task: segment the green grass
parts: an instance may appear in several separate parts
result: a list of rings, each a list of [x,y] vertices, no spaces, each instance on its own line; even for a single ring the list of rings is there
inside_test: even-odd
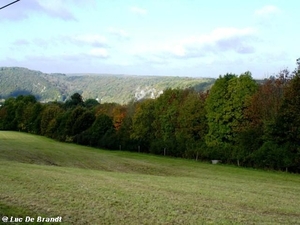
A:
[[[69,144],[61,143],[42,137],[22,133],[0,131],[0,215],[25,217],[29,216],[34,217],[40,215],[47,217],[63,216],[63,224],[232,224],[300,224],[300,176],[279,172],[271,172],[220,165],[214,165],[181,159],[175,159],[149,155],[115,151],[107,151]]]

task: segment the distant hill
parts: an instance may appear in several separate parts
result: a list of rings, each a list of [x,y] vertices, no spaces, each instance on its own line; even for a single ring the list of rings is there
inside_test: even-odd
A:
[[[160,95],[166,88],[181,88],[179,89],[191,88],[200,91],[208,90],[216,80],[211,78],[197,78],[183,77],[161,76],[146,76],[124,75],[100,74],[70,74],[70,75],[55,73],[57,74],[48,74],[19,67],[0,67],[0,99],[5,99],[9,97],[15,97],[21,94],[31,94],[37,97],[38,101],[64,101],[74,93],[78,92],[86,99],[90,98],[97,99],[102,102],[114,102],[122,104],[128,103],[131,99],[154,98]]]

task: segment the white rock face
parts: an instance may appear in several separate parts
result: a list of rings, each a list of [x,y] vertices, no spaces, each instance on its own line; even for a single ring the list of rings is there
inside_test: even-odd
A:
[[[144,98],[149,98],[154,99],[160,96],[163,92],[162,90],[156,90],[156,89],[152,87],[147,86],[143,88],[139,87],[138,86],[135,92],[135,99],[137,100],[146,99]]]

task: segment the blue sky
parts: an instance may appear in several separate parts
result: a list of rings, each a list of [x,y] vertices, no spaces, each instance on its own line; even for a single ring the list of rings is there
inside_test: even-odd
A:
[[[18,66],[50,73],[58,72],[65,73],[101,73],[206,77],[216,77],[228,73],[240,74],[246,71],[251,71],[254,78],[264,78],[273,75],[286,68],[293,70],[296,66],[296,59],[300,57],[299,45],[296,43],[300,40],[299,17],[300,1],[292,0],[269,1],[261,0],[244,1],[238,0],[229,0],[225,1],[215,0],[131,0],[22,0],[0,11],[0,66]],[[1,0],[0,7],[14,0]]]

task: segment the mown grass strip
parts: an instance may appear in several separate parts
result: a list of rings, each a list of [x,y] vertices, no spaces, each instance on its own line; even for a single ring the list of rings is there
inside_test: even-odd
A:
[[[260,171],[229,166],[205,164],[186,160],[123,152],[113,152],[93,149],[75,145],[61,143],[42,137],[14,132],[0,132],[0,202],[4,207],[6,213],[16,214],[29,213],[33,215],[62,216],[65,224],[299,224],[300,212],[300,176],[284,173]],[[55,162],[58,166],[47,164],[45,159]],[[7,207],[20,209],[10,211]]]

